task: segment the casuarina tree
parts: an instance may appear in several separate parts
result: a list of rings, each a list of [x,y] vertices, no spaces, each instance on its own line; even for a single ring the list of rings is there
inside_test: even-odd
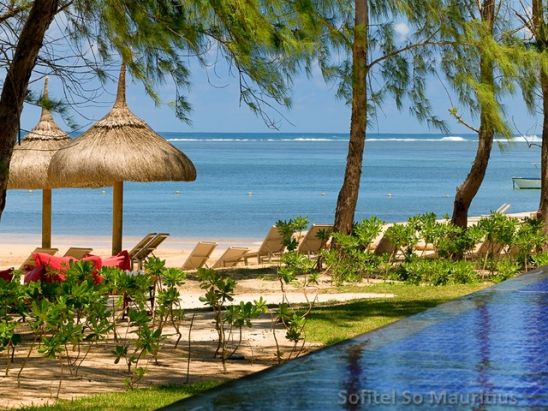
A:
[[[421,121],[427,122],[431,126],[445,130],[445,124],[433,114],[425,93],[427,75],[433,74],[435,57],[432,49],[438,42],[439,26],[443,16],[443,5],[441,0],[411,1],[397,1],[356,0],[352,2],[315,2],[313,13],[318,24],[323,27],[325,40],[318,50],[318,60],[324,76],[328,80],[336,80],[339,86],[337,94],[351,106],[350,135],[343,183],[338,196],[335,214],[334,231],[351,233],[359,195],[365,145],[368,125],[375,124],[377,110],[387,98],[392,98],[399,110],[408,101],[410,112]]]
[[[526,34],[525,42],[538,55],[532,76],[525,76],[526,81],[522,84],[522,88],[525,92],[526,98],[529,108],[534,112],[540,99],[540,114],[542,122],[541,165],[541,188],[539,206],[539,213],[543,222],[544,227],[544,231],[548,236],[548,26],[547,21],[548,3],[544,0],[532,0],[532,7],[529,9],[522,4],[522,8],[516,10],[516,14],[523,24]],[[540,92],[536,91],[540,88]]]
[[[531,64],[531,55],[517,36],[516,21],[508,1],[501,0],[465,1],[450,0],[449,7],[452,11],[452,24],[444,28],[443,34],[452,40],[443,50],[442,64],[446,78],[458,97],[460,105],[468,109],[472,118],[479,118],[479,126],[473,126],[455,106],[449,110],[456,120],[478,135],[478,144],[475,156],[468,174],[462,184],[458,186],[454,200],[452,222],[463,229],[467,227],[469,209],[482,184],[485,177],[495,136],[511,139],[512,133],[508,119],[501,102],[503,96],[516,92],[516,86],[522,79],[523,67]]]
[[[188,121],[189,105],[183,92],[189,85],[189,56],[204,66],[211,63],[206,59],[212,50],[216,60],[226,60],[229,69],[235,76],[240,87],[240,100],[272,126],[276,125],[272,115],[277,106],[290,106],[288,93],[292,76],[315,48],[313,41],[302,28],[302,13],[297,12],[284,1],[199,0],[190,2],[165,0],[144,0],[140,1],[118,0],[0,0],[0,26],[3,34],[0,40],[0,62],[4,68],[0,73],[1,92],[0,101],[0,214],[4,211],[10,160],[20,127],[19,121],[25,100],[62,109],[64,104],[34,98],[29,91],[29,82],[47,74],[58,77],[64,86],[65,108],[81,102],[94,101],[101,90],[85,87],[99,78],[102,82],[108,78],[108,68],[125,62],[134,79],[141,81],[149,95],[159,103],[154,87],[170,78],[176,86],[174,105],[177,116]]]

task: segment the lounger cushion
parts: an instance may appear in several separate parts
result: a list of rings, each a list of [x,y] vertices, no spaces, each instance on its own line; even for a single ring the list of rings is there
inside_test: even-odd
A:
[[[0,279],[5,280],[3,281],[11,282],[13,278],[13,273],[14,269],[12,268],[8,268],[10,269],[0,271]]]
[[[71,261],[72,262],[80,261],[78,259],[71,257],[62,257],[52,256],[48,254],[40,253],[34,254],[36,269],[31,270],[26,276],[26,279],[30,274],[31,281],[43,280],[47,282],[61,282],[65,280],[65,275],[70,266]],[[90,261],[93,265],[92,275],[95,283],[99,283],[103,281],[103,277],[98,274],[98,270],[100,270],[102,266],[102,259],[98,256],[89,256],[82,259],[82,261]]]
[[[111,257],[105,258],[102,261],[103,266],[110,267],[114,267],[118,268],[122,270],[131,270],[131,260],[128,251],[124,250],[116,255]]]
[[[48,254],[42,253],[35,253],[34,255],[35,263],[36,267],[41,266],[47,267],[51,270],[62,272],[66,272],[70,266],[70,262],[78,260],[73,257],[63,257],[53,256]]]
[[[88,261],[93,263],[93,266],[95,270],[100,270],[102,267],[103,266],[102,259],[101,257],[93,255],[88,255],[88,256],[83,258],[81,261]]]
[[[42,266],[38,266],[31,269],[25,273],[24,279],[24,283],[27,284],[31,282],[37,282],[42,280],[43,279],[43,275],[45,272],[45,268]]]
[[[66,278],[65,273],[51,269],[44,265],[38,265],[25,273],[24,280],[25,284],[32,282],[42,281],[48,283],[63,282]]]

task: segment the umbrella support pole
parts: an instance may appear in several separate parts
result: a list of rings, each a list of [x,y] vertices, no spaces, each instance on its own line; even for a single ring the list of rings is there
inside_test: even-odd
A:
[[[51,231],[52,209],[52,193],[51,189],[43,189],[42,194],[42,248],[51,248]]]
[[[113,186],[113,220],[112,243],[112,255],[118,254],[122,249],[123,216],[123,182],[115,182]]]

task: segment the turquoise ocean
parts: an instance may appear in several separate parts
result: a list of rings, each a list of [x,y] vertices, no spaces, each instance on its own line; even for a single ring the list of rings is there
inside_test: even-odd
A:
[[[150,231],[170,233],[174,236],[206,239],[261,238],[275,221],[301,215],[307,216],[312,223],[332,223],[337,196],[343,179],[348,139],[348,134],[296,133],[188,133],[166,132],[161,135],[187,154],[195,164],[198,176],[196,182],[125,183],[124,235],[139,236]],[[432,211],[441,216],[451,212],[455,189],[466,175],[474,156],[477,143],[473,135],[405,134],[368,134],[362,180],[356,220],[375,215],[389,222],[402,221],[415,214]],[[538,137],[515,137],[511,142],[498,141],[493,151],[486,179],[471,208],[471,215],[485,214],[506,202],[512,205],[510,212],[534,210],[538,207],[539,190],[512,190],[513,176],[539,177],[540,148],[526,144],[538,141]],[[109,236],[111,232],[111,189],[106,187],[101,189],[57,189],[53,195],[53,235]],[[0,233],[39,233],[41,225],[41,191],[9,190],[8,204],[0,223]]]

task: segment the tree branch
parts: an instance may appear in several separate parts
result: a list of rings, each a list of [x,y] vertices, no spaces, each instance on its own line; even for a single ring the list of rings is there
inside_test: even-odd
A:
[[[460,114],[459,116],[457,109],[455,108],[451,108],[447,110],[449,111],[449,112],[457,121],[458,122],[463,125],[467,128],[475,132],[475,133],[479,133],[479,129],[475,128],[466,122]]]
[[[32,1],[21,6],[11,8],[7,10],[4,14],[0,15],[0,24],[9,19],[24,11],[29,10],[32,5]]]
[[[437,42],[432,40],[436,33],[434,33],[422,42],[409,44],[406,46],[386,54],[371,61],[368,65],[368,70],[376,64],[400,54],[410,50],[426,46],[441,46],[452,45],[456,42],[448,41],[439,41]]]

